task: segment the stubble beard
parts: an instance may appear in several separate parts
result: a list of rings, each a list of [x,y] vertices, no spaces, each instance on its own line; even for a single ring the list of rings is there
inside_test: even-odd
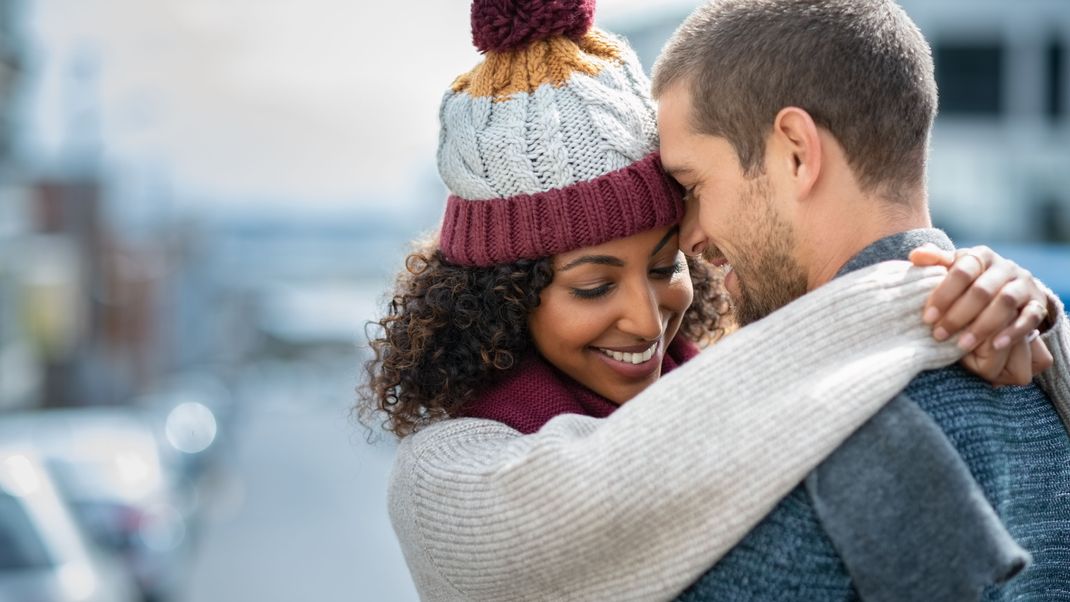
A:
[[[807,280],[803,269],[793,254],[795,246],[795,236],[791,225],[778,214],[774,208],[764,179],[758,178],[751,187],[743,203],[752,209],[744,219],[750,222],[751,227],[747,237],[751,242],[746,249],[747,253],[736,259],[731,268],[736,269],[740,292],[738,298],[733,299],[733,308],[737,324],[745,326],[763,318],[805,294],[807,290]]]

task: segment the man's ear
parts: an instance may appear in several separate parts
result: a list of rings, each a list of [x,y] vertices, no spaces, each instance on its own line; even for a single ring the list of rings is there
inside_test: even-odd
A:
[[[816,123],[808,112],[798,107],[785,107],[778,112],[774,122],[772,135],[775,148],[779,151],[777,160],[781,161],[782,172],[795,190],[798,198],[802,199],[809,195],[816,184],[821,171],[823,158],[822,143]]]

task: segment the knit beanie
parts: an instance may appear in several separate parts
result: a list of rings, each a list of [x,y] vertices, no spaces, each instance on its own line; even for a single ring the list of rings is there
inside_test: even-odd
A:
[[[655,111],[648,81],[634,52],[622,39],[593,27],[594,0],[474,0],[471,11],[473,44],[484,54],[484,61],[455,80],[441,103],[438,169],[450,193],[438,242],[447,260],[460,265],[485,266],[543,257],[598,244],[676,223],[684,215],[679,187],[663,173],[658,156]]]

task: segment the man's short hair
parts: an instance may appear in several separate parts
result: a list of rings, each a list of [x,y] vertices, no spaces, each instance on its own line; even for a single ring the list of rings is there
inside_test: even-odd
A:
[[[653,93],[657,97],[676,82],[689,82],[693,111],[691,122],[697,132],[726,138],[733,145],[746,172],[751,175],[764,171],[765,140],[780,109],[791,105],[806,110],[818,125],[829,131],[844,148],[849,164],[864,191],[879,191],[895,199],[904,186],[920,185],[924,178],[929,133],[936,110],[937,95],[931,51],[918,28],[898,5],[889,0],[712,0],[692,13],[668,42],[653,70]]]

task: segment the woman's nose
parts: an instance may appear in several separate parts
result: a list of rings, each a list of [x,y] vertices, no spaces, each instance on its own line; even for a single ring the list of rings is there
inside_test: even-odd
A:
[[[632,293],[625,297],[623,311],[618,326],[621,331],[644,340],[653,340],[662,335],[662,323],[660,306],[656,290],[647,282],[641,286],[637,285],[632,287]]]

